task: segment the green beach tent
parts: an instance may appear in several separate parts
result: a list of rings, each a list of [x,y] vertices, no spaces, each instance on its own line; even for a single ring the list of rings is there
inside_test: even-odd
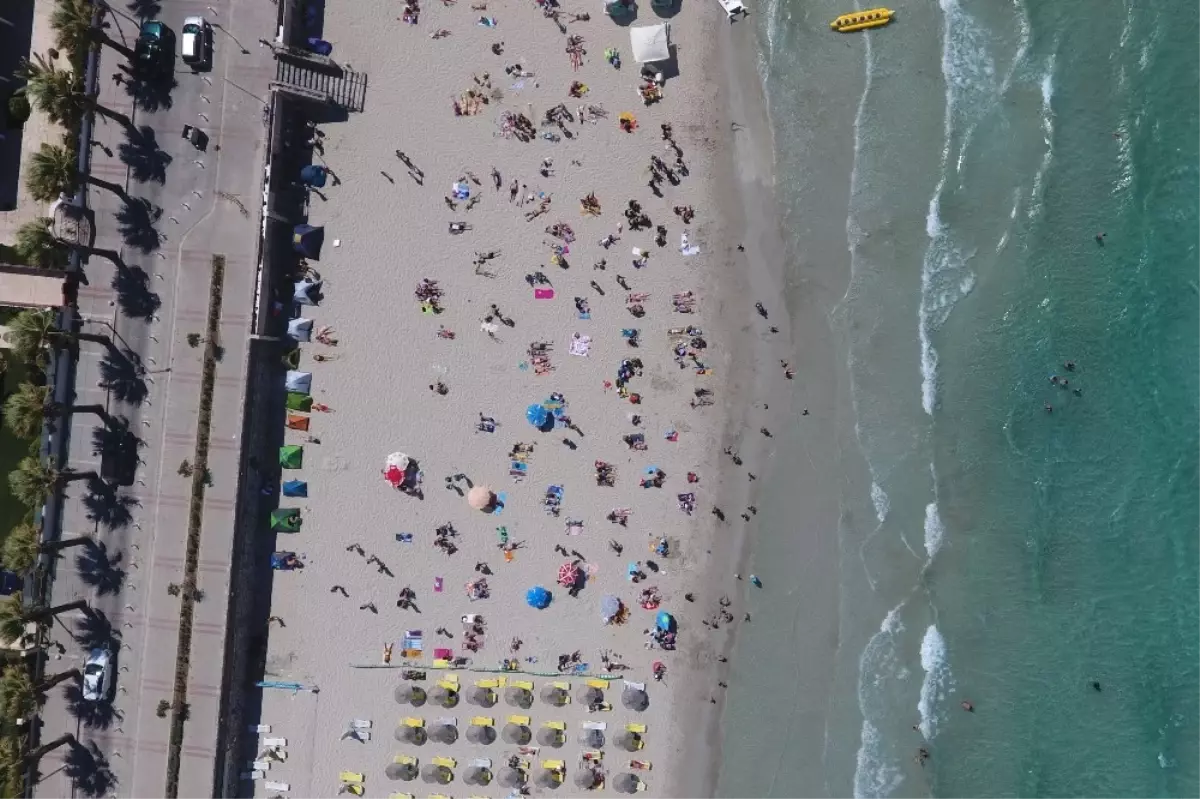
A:
[[[285,469],[298,469],[302,467],[303,459],[303,450],[301,446],[295,445],[285,445],[280,447],[279,454],[279,465]]]
[[[287,409],[297,411],[308,412],[312,409],[313,400],[310,395],[296,392],[288,392],[286,402]]]
[[[302,523],[300,508],[281,508],[271,511],[271,529],[275,532],[298,532]]]

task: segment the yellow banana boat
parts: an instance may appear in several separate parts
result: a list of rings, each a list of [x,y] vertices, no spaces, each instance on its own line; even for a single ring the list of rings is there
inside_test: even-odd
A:
[[[886,8],[877,8],[841,15],[830,23],[831,29],[840,32],[852,32],[886,25],[892,18],[895,12]]]

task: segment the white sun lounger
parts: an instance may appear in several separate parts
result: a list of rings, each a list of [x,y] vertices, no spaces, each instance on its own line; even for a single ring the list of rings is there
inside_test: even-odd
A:
[[[635,682],[624,680],[623,682],[625,687],[635,690],[645,692],[646,688],[645,683],[639,682]]]
[[[259,759],[254,761],[253,761],[251,765],[254,770],[259,771],[266,771],[270,769],[271,761],[267,759]]]
[[[482,768],[491,770],[492,762],[490,758],[473,759],[469,764],[470,766]]]
[[[369,719],[353,719],[351,723],[351,727],[358,729],[369,729],[373,727],[373,721]]]
[[[264,788],[268,790],[281,791],[290,791],[290,783],[267,781],[264,784]]]
[[[265,776],[265,772],[258,770],[248,771],[240,773],[241,780],[257,780],[261,779]]]
[[[255,734],[268,734],[273,730],[270,724],[258,724],[256,725],[252,724],[248,726],[248,732]]]
[[[265,738],[263,741],[263,746],[273,748],[287,747],[287,739],[280,737],[274,737],[272,738]]]
[[[734,21],[736,16],[740,14],[744,15],[748,13],[741,0],[716,0],[726,13],[731,23]]]
[[[456,717],[444,717],[436,719],[436,724],[458,727],[458,721]]]
[[[606,729],[606,722],[588,721],[581,722],[581,729],[592,730],[600,730],[602,731]]]

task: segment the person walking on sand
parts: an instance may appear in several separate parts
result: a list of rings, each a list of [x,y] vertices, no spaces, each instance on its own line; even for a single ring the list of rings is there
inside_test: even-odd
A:
[[[330,588],[330,593],[341,593],[345,597],[349,596],[347,591],[344,586],[340,585],[335,585]]]

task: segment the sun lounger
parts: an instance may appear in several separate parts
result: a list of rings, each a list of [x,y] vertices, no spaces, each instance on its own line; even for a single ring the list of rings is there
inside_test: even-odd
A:
[[[456,673],[451,673],[443,676],[443,680],[450,683],[459,684],[459,678]]]
[[[500,678],[478,680],[476,683],[477,687],[494,689],[504,687],[507,681],[505,677],[498,677]]]
[[[265,776],[265,772],[261,770],[253,770],[251,771],[247,771],[240,774],[241,779],[246,780],[257,780],[261,779]]]
[[[609,682],[604,680],[592,678],[594,679],[588,679],[585,684],[589,687],[597,688],[603,690],[609,689]]]
[[[389,795],[388,799],[415,799],[414,794],[404,793],[393,793]]]
[[[256,759],[249,764],[250,768],[256,771],[266,771],[270,769],[271,763],[269,760],[263,759]]]
[[[415,766],[418,765],[418,760],[414,757],[406,755],[396,755],[393,762],[403,765],[411,765]]]
[[[525,726],[530,725],[530,717],[521,715],[511,715],[507,718],[508,723]]]
[[[263,746],[272,748],[287,747],[287,738],[275,737],[273,738],[267,738],[263,740]]]
[[[734,21],[736,16],[740,14],[744,15],[749,14],[740,0],[717,0],[720,5],[727,15],[731,23]]]
[[[339,789],[339,795],[343,793],[348,793],[354,796],[364,796],[364,785],[357,783],[342,783]]]
[[[644,692],[646,689],[645,683],[641,682],[634,682],[627,680],[623,681],[625,687],[635,690]]]
[[[492,762],[490,758],[479,758],[471,761],[469,765],[473,767],[491,769],[492,766]]]
[[[645,734],[647,730],[647,726],[645,724],[637,723],[631,723],[626,725],[625,729],[630,732],[640,734]]]
[[[457,768],[457,762],[455,758],[442,756],[435,756],[430,759],[430,762],[435,765],[442,766],[451,769]]]
[[[561,721],[549,721],[543,723],[543,727],[550,729],[561,731],[565,731],[566,727],[565,723]]]
[[[357,729],[369,729],[373,727],[373,721],[369,719],[355,719],[351,721],[351,726]]]
[[[456,717],[442,717],[435,720],[439,725],[445,725],[457,727],[458,725],[458,721]]]
[[[598,762],[603,760],[603,750],[584,750],[581,754],[581,759],[587,762]]]
[[[441,680],[436,684],[440,687],[453,692],[459,690],[459,685],[456,681],[446,680]]]
[[[552,682],[552,686],[563,690],[569,691],[571,687],[570,683],[565,681],[556,681]]]
[[[339,774],[340,781],[347,783],[363,783],[365,779],[364,775],[361,773],[349,771],[341,771]]]
[[[581,721],[581,728],[587,730],[598,730],[602,731],[606,729],[606,722],[592,721]]]
[[[450,799],[452,798],[445,795],[439,794],[434,794],[429,797],[429,799]]]
[[[269,733],[273,730],[270,724],[252,724],[248,726],[248,732],[255,734],[260,734]]]
[[[440,669],[450,668],[451,664],[449,660],[443,659],[435,659],[433,666],[435,668],[442,668]]]
[[[361,729],[355,729],[353,737],[357,740],[364,743],[370,741],[372,734],[369,730]]]
[[[424,727],[425,723],[423,719],[414,717],[407,717],[401,720],[402,725],[407,727],[418,728]]]
[[[477,716],[472,718],[470,722],[472,726],[476,726],[489,727],[494,726],[494,718],[488,717]]]
[[[264,782],[264,789],[271,791],[284,791],[282,792],[290,791],[290,783],[273,781],[268,781]]]
[[[541,760],[541,767],[548,770],[557,771],[565,770],[565,763],[561,760]]]
[[[510,684],[511,686],[528,691],[533,691],[534,687],[534,683],[530,681],[520,680],[513,680]]]

